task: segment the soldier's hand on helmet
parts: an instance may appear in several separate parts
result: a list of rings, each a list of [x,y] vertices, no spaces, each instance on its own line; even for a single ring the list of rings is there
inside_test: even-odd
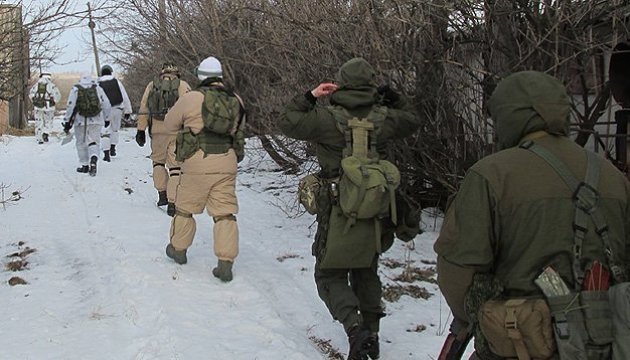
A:
[[[392,89],[391,89],[389,85],[382,85],[377,88],[377,93],[382,96],[383,101],[382,101],[384,105],[387,105],[395,102],[399,99],[400,95],[397,93]]]
[[[336,84],[328,82],[324,83],[320,83],[316,88],[311,91],[312,95],[316,98],[329,95],[335,92],[338,88]]]
[[[146,138],[145,131],[138,130],[135,138],[137,143],[140,147],[142,147],[144,146],[146,142]]]

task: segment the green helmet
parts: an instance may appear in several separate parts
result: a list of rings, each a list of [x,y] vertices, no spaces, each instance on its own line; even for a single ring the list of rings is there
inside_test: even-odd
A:
[[[179,71],[177,66],[175,63],[168,61],[166,62],[164,62],[160,74],[172,74],[179,75]]]
[[[104,65],[101,69],[101,75],[111,75],[113,72],[113,70],[111,66],[109,65]]]

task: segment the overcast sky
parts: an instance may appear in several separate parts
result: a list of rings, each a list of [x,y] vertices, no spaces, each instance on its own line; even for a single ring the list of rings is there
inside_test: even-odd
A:
[[[50,71],[55,72],[95,72],[95,63],[93,54],[90,43],[90,33],[89,29],[86,25],[84,28],[73,28],[65,31],[60,37],[58,41],[59,46],[64,47],[62,54],[57,60],[58,64],[51,66]]]

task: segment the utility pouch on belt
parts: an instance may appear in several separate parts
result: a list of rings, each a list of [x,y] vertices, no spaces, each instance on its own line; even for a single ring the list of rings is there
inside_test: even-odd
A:
[[[192,133],[190,127],[185,127],[177,133],[176,140],[176,148],[175,152],[176,156],[176,161],[181,162],[189,158],[193,155],[200,149],[198,137]]]
[[[608,291],[582,291],[578,293],[573,292],[567,295],[557,296],[547,298],[554,321],[554,331],[560,359],[611,359],[611,343],[613,342],[612,313],[610,306]]]
[[[524,359],[549,359],[553,356],[555,349],[551,319],[551,314],[549,308],[543,299],[512,299],[508,300],[489,300],[482,305],[478,315],[479,324],[482,332],[488,343],[492,352],[500,357]]]
[[[298,200],[304,207],[309,214],[314,215],[318,213],[317,201],[322,183],[319,177],[313,174],[309,174],[300,180],[298,188]]]
[[[626,282],[612,286],[608,291],[610,306],[612,312],[613,332],[615,336],[612,347],[613,356],[612,359],[615,360],[630,359],[630,282]]]

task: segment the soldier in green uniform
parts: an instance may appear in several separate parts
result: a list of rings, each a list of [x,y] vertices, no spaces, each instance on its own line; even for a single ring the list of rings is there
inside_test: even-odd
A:
[[[315,279],[319,295],[334,318],[342,323],[349,339],[350,347],[348,359],[379,358],[378,335],[380,318],[384,316],[381,304],[381,284],[377,271],[379,254],[388,249],[393,241],[395,228],[391,218],[405,218],[400,210],[398,216],[390,212],[389,200],[384,201],[384,210],[375,216],[356,216],[356,212],[343,209],[344,194],[349,194],[340,175],[343,159],[358,158],[357,152],[362,151],[362,158],[379,169],[386,179],[381,192],[392,196],[397,169],[384,160],[388,141],[413,134],[419,126],[419,120],[406,99],[386,86],[377,87],[375,81],[376,73],[370,64],[362,58],[354,58],[345,63],[340,69],[335,83],[322,83],[313,90],[295,96],[283,111],[279,124],[282,131],[288,136],[296,139],[310,141],[316,144],[318,161],[321,169],[318,175],[320,191],[316,196],[318,226],[312,250],[316,258]],[[355,122],[359,123],[358,132],[362,129],[364,149],[370,142],[369,155],[356,144],[354,156],[350,156],[356,133],[348,128]],[[401,230],[406,223],[417,231],[397,236],[409,240],[417,234],[418,221],[398,221]],[[329,95],[332,106],[317,106],[317,98]],[[364,189],[362,196],[357,198],[358,203],[368,198],[373,199],[373,194]]]
[[[510,75],[499,83],[489,102],[489,110],[495,123],[500,151],[481,160],[472,166],[466,175],[456,196],[447,210],[446,218],[434,248],[438,254],[438,283],[456,319],[463,324],[472,322],[474,327],[476,354],[479,359],[495,359],[497,350],[505,345],[516,352],[522,359],[527,351],[532,358],[546,358],[533,355],[536,340],[524,333],[525,344],[514,335],[519,331],[528,331],[524,323],[513,321],[504,343],[479,330],[480,308],[488,298],[504,300],[519,298],[540,299],[544,305],[543,292],[534,282],[544,269],[552,269],[558,274],[582,305],[584,290],[602,290],[602,300],[607,286],[587,283],[589,266],[602,263],[609,273],[610,284],[623,284],[630,262],[630,186],[627,180],[612,164],[579,146],[568,138],[570,101],[564,86],[553,77],[534,71],[524,71]],[[552,356],[557,351],[551,326],[547,324],[536,331]],[[574,304],[571,311],[577,314],[582,306]],[[480,279],[490,279],[487,285],[479,284]],[[594,199],[592,207],[586,200],[589,196]],[[574,332],[573,325],[569,319],[569,331]],[[568,186],[573,181],[577,189]]]

